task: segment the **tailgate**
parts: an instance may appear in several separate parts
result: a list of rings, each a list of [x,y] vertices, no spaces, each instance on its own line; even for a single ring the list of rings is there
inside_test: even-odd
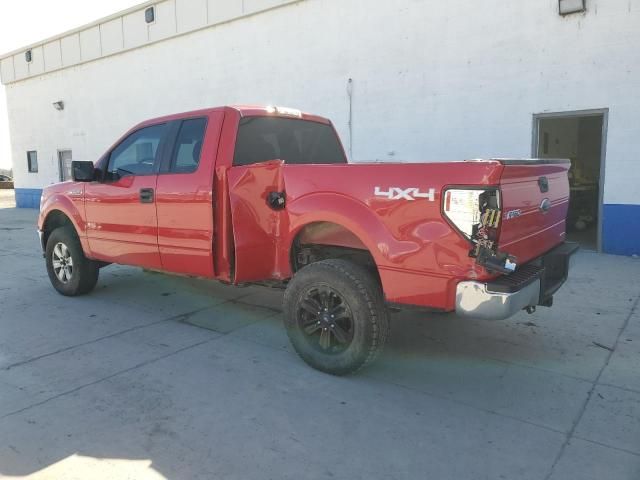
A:
[[[569,194],[568,171],[570,167],[570,160],[502,160],[504,167],[500,183],[501,190],[503,219],[499,236],[499,249],[517,257],[517,263],[523,264],[545,253],[565,240],[565,225],[569,202]]]

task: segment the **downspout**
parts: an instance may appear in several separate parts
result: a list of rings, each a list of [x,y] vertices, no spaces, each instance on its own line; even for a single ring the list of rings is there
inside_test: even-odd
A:
[[[349,160],[353,162],[353,79],[349,77],[347,87],[347,92],[349,104],[348,124],[349,136]]]

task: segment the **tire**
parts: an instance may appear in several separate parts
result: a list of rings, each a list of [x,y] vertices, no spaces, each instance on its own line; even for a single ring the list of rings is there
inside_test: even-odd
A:
[[[382,349],[389,334],[389,318],[380,286],[372,274],[359,266],[347,261],[330,259],[311,264],[300,270],[289,283],[284,296],[284,321],[288,336],[295,350],[304,361],[315,369],[334,375],[345,375],[354,373],[373,361]]]
[[[73,228],[66,226],[55,229],[49,236],[46,247],[46,265],[49,278],[54,288],[61,294],[67,296],[77,296],[86,294],[93,290],[97,282],[99,274],[99,267],[97,263],[85,257],[79,238]]]

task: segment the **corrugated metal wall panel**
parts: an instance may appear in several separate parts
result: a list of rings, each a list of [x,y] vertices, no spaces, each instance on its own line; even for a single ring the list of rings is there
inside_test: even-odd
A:
[[[176,0],[176,17],[177,29],[180,34],[201,28],[207,25],[207,8],[208,10],[207,0]]]
[[[80,38],[79,34],[74,34],[62,38],[60,41],[61,46],[62,62],[63,66],[68,66],[76,64],[81,62],[80,45]]]
[[[102,49],[102,55],[107,55],[115,53],[124,49],[123,32],[123,26],[122,17],[100,25]]]
[[[175,35],[177,31],[176,22],[176,17],[175,13],[176,9],[176,5],[174,0],[169,0],[156,5],[156,20],[153,24],[149,25],[149,41],[158,41]]]
[[[13,65],[13,57],[9,57],[4,59],[0,60],[0,77],[3,83],[7,83],[13,81],[15,77]]]
[[[38,75],[44,73],[44,55],[42,47],[36,47],[32,49],[32,61],[28,64],[29,70],[29,76]]]
[[[45,44],[43,48],[44,54],[44,61],[45,71],[52,71],[58,69],[62,67],[62,63],[61,44],[60,39],[52,42]]]
[[[244,5],[244,9],[243,13],[246,14],[252,13],[271,8],[288,3],[291,3],[291,0],[244,0],[243,5]]]
[[[80,32],[80,45],[81,61],[87,61],[101,57],[101,46],[100,29],[98,25],[89,29]]]
[[[211,24],[227,21],[233,18],[240,17],[243,13],[243,4],[242,0],[208,0],[209,22]]]
[[[127,15],[123,17],[124,47],[127,49],[138,47],[147,43],[149,39],[149,34],[147,25],[144,18],[144,11],[139,11]]]
[[[15,73],[15,79],[18,80],[23,79],[29,76],[28,63],[26,62],[24,53],[15,55],[14,54],[13,61]]]

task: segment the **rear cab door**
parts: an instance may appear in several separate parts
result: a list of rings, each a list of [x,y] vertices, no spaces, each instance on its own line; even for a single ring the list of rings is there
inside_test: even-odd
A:
[[[210,278],[214,277],[214,210],[218,208],[213,199],[213,180],[218,148],[224,117],[224,111],[213,111],[197,112],[171,122],[168,128],[167,152],[160,166],[157,182],[156,201],[158,228],[158,244],[163,270],[183,274]]]
[[[246,282],[285,278],[289,275],[290,261],[287,248],[280,244],[283,232],[288,232],[289,220],[286,204],[287,198],[285,180],[285,172],[300,165],[347,164],[346,156],[337,134],[331,123],[324,119],[306,115],[291,109],[286,109],[287,114],[266,114],[262,112],[249,113],[238,119],[237,135],[233,157],[233,165],[227,173],[234,248],[234,282]]]

